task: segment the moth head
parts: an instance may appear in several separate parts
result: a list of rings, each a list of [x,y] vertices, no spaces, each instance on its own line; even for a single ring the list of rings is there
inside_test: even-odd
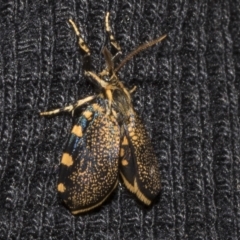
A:
[[[111,77],[109,70],[107,68],[105,69],[98,74],[99,77],[104,81],[108,83],[110,83]]]
[[[98,72],[98,77],[107,84],[110,85],[117,86],[119,81],[119,80],[114,70],[114,65],[113,60],[114,58],[110,52],[105,46],[102,51],[103,55],[104,55],[105,63],[105,67],[99,74]]]

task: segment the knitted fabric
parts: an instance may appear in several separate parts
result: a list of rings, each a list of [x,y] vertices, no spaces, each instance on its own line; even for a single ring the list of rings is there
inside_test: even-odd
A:
[[[70,1],[66,0],[54,1],[7,1],[1,0],[0,5],[0,127],[1,136],[0,159],[0,240],[13,239],[139,239],[240,239],[240,152],[239,119],[240,61],[240,0],[205,1],[192,1],[158,0],[140,1],[128,0]],[[122,49],[122,57],[139,45],[167,33],[167,37],[162,43],[148,49],[136,56],[121,69],[118,75],[128,88],[138,86],[133,96],[133,105],[143,121],[148,131],[159,162],[161,173],[162,190],[151,207],[144,207],[121,183],[106,202],[96,210],[74,217],[63,205],[58,197],[56,189],[60,159],[73,124],[81,112],[75,114],[74,118],[69,114],[61,114],[54,117],[40,117],[39,112],[53,109],[65,106],[94,93],[94,86],[84,74],[82,53],[79,49],[73,29],[67,22],[71,17],[77,24],[92,53],[92,67],[96,73],[104,67],[104,60],[101,51],[104,46],[110,46],[104,27],[104,15],[110,10],[111,24],[114,34]]]

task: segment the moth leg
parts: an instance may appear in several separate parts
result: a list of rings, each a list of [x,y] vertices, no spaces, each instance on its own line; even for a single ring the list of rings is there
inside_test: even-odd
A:
[[[112,86],[108,85],[110,84],[100,78],[98,75],[91,71],[85,71],[85,75],[88,76],[89,76],[97,82],[102,88],[106,89]]]
[[[137,87],[135,85],[133,88],[128,91],[131,93],[132,93],[136,91]]]
[[[121,48],[120,46],[115,39],[114,35],[113,34],[110,26],[110,22],[109,17],[110,13],[108,12],[107,11],[105,18],[105,25],[106,31],[109,37],[111,45],[117,50],[117,52],[115,56],[112,58],[114,58],[121,53]]]
[[[80,48],[84,51],[86,55],[90,56],[90,50],[87,45],[84,41],[80,34],[79,30],[76,25],[72,20],[73,19],[69,19],[69,21],[73,28],[75,33],[78,38],[78,43]]]
[[[91,61],[90,54],[91,56],[90,50],[86,43],[84,42],[83,38],[82,38],[78,28],[77,27],[74,21],[73,23],[73,20],[69,19],[69,22],[72,26],[76,35],[78,38],[78,42],[80,49],[84,52],[83,63],[83,68],[86,69],[91,69]]]
[[[88,102],[94,99],[96,97],[94,96],[91,96],[87,97],[83,99],[79,100],[74,104],[61,108],[50,111],[45,112],[41,112],[40,115],[42,116],[53,115],[57,114],[61,112],[72,112],[72,116],[73,114],[75,109]]]

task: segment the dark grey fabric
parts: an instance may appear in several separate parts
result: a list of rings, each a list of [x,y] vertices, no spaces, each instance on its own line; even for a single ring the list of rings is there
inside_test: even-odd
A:
[[[0,121],[1,135],[0,158],[0,239],[172,239],[240,239],[240,190],[239,99],[240,77],[240,0],[226,1],[156,1],[105,1],[20,1],[2,1],[0,3]],[[140,44],[167,33],[168,37],[160,44],[139,54],[120,71],[119,75],[127,87],[138,86],[133,98],[134,105],[148,130],[159,161],[161,172],[162,190],[152,207],[146,208],[121,184],[104,205],[94,211],[76,217],[71,215],[58,199],[56,189],[58,167],[63,149],[77,115],[63,114],[49,118],[40,117],[38,112],[65,106],[94,92],[94,87],[83,73],[83,57],[78,47],[75,34],[68,22],[69,17],[75,20],[92,51],[94,71],[99,71],[103,66],[104,62],[101,50],[105,45],[109,46],[104,29],[104,17],[106,10],[111,12],[111,25],[125,55]]]

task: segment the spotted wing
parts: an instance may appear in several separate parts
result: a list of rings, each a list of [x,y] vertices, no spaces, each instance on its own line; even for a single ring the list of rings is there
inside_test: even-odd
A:
[[[138,198],[143,202],[148,205],[150,205],[152,201],[158,194],[160,190],[161,186],[160,177],[160,173],[157,158],[154,152],[148,135],[145,128],[136,113],[132,113],[129,120],[129,123],[125,125],[125,135],[121,141],[120,158],[120,173],[126,186],[131,192],[135,193]]]
[[[93,104],[85,110],[72,130],[71,135],[61,160],[58,184],[58,191],[61,197],[73,214],[84,212],[92,209],[102,204],[116,187],[118,183],[118,170],[119,152],[120,132],[119,127],[114,117],[106,116],[102,108],[97,104]]]

